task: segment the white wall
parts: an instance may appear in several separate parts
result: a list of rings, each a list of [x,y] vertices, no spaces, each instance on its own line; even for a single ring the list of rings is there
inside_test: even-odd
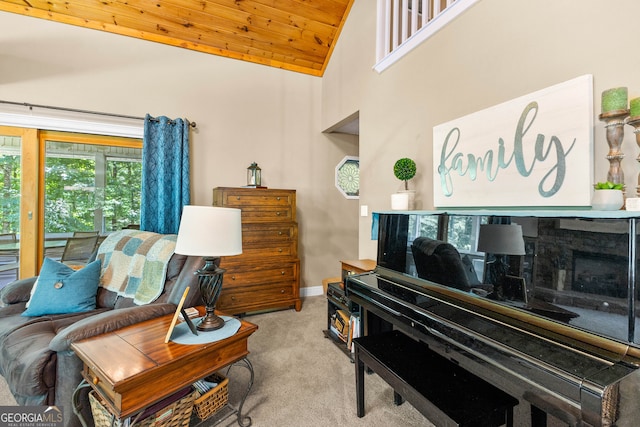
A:
[[[202,205],[212,204],[212,188],[219,186],[240,186],[246,184],[246,168],[255,160],[263,170],[263,186],[297,190],[302,281],[301,286],[320,286],[323,278],[338,275],[340,270],[339,260],[357,258],[357,201],[344,199],[334,186],[334,167],[346,155],[357,154],[357,147],[352,138],[322,135],[320,104],[322,83],[320,78],[116,35],[0,12],[0,100],[81,109],[143,117],[147,112],[154,116],[185,117],[198,124],[192,135],[192,203]]]
[[[402,185],[392,174],[393,163],[400,157],[408,156],[417,160],[418,172],[411,185],[417,190],[420,208],[432,209],[432,128],[439,124],[567,80],[586,74],[594,75],[595,165],[594,181],[605,181],[609,164],[605,157],[608,151],[603,125],[598,119],[601,92],[611,87],[628,86],[630,99],[640,95],[640,58],[632,49],[640,12],[640,3],[635,0],[616,0],[610,1],[584,0],[578,3],[566,0],[482,0],[456,20],[380,75],[371,69],[375,59],[375,28],[375,9],[368,0],[356,0],[323,80],[323,117],[346,115],[355,110],[360,110],[361,204],[369,205],[369,211],[390,209],[389,196]],[[625,131],[623,167],[629,192],[634,193],[639,167],[635,160],[638,150],[632,130],[628,125]],[[370,217],[359,220],[359,257],[375,258],[376,242],[369,239],[371,222]]]

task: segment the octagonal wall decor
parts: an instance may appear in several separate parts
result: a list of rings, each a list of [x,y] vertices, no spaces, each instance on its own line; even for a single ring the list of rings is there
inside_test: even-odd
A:
[[[435,207],[589,207],[592,193],[594,160],[593,135],[594,120],[593,103],[593,76],[585,75],[433,127],[433,159],[434,165],[433,186]]]
[[[359,199],[359,158],[354,156],[345,156],[335,168],[335,186],[343,195],[347,199]]]

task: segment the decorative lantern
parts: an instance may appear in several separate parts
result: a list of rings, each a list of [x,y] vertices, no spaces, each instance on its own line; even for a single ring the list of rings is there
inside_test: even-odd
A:
[[[261,187],[261,168],[254,161],[247,169],[247,187]]]

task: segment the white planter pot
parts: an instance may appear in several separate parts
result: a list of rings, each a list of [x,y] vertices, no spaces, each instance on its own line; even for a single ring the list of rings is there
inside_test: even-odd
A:
[[[404,191],[400,191],[391,195],[391,210],[413,210],[415,202],[415,190],[408,190]]]
[[[624,199],[622,190],[604,189],[595,190],[592,199],[592,210],[601,210],[605,211],[618,210],[624,205]]]

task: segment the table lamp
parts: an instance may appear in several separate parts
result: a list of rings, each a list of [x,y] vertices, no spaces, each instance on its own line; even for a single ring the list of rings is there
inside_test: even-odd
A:
[[[501,300],[503,297],[503,289],[505,277],[508,273],[509,265],[506,258],[507,255],[525,255],[525,251],[523,235],[521,226],[517,224],[481,224],[478,239],[478,251],[494,255],[495,261],[487,262],[487,273],[486,275],[494,286],[494,291],[490,297]]]
[[[229,208],[186,205],[183,210],[174,253],[192,256],[202,256],[206,264],[195,273],[199,275],[199,287],[206,309],[206,314],[197,326],[199,331],[210,331],[220,329],[224,324],[224,320],[215,314],[215,307],[222,288],[223,275],[226,270],[219,267],[221,256],[231,256],[241,254],[242,250],[241,210]]]

